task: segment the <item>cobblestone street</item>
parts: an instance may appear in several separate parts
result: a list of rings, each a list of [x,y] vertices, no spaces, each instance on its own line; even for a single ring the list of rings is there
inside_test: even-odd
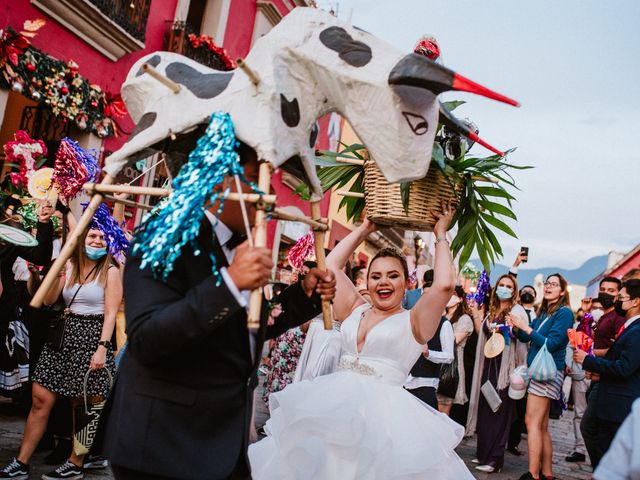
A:
[[[564,461],[564,457],[571,452],[573,445],[573,434],[571,422],[574,412],[566,411],[560,420],[551,420],[550,425],[554,441],[554,473],[559,480],[588,480],[591,476],[591,469],[588,463],[571,464]],[[459,447],[457,451],[477,479],[504,480],[517,480],[521,474],[527,470],[527,456],[517,457],[507,453],[505,467],[501,473],[487,474],[477,472],[471,462],[475,455],[475,439],[466,439]],[[3,466],[18,452],[24,426],[24,418],[16,415],[0,414],[0,462]],[[37,453],[34,457],[31,464],[31,478],[35,479],[53,468],[42,463],[46,453]],[[86,472],[86,478],[90,480],[104,480],[113,478],[108,470]],[[522,440],[520,447],[526,453],[526,439]]]

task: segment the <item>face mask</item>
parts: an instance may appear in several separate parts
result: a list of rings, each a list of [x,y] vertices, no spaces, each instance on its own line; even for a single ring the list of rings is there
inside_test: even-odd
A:
[[[535,298],[533,294],[529,292],[526,292],[522,294],[520,298],[521,298],[522,303],[527,304],[532,304],[535,300]]]
[[[622,304],[625,303],[619,300],[614,302],[614,307],[616,314],[622,317],[626,317],[627,311],[626,309],[623,309]]]
[[[614,296],[610,294],[604,293],[599,293],[598,297],[599,303],[605,308],[603,309],[608,309],[614,306]]]
[[[497,297],[501,300],[508,300],[512,298],[513,293],[512,289],[502,286],[498,286],[496,289],[496,293]]]
[[[458,297],[454,295],[455,296],[452,296],[448,303],[446,307],[447,309],[455,307],[459,306],[458,305],[462,300]]]
[[[598,322],[603,315],[604,314],[603,310],[599,309],[595,309],[591,311],[591,314],[594,320],[594,321]]]
[[[90,246],[86,245],[88,246],[85,246],[85,253],[88,258],[93,261],[95,261],[99,260],[104,257],[107,253],[107,248],[105,247],[101,248],[97,248]]]

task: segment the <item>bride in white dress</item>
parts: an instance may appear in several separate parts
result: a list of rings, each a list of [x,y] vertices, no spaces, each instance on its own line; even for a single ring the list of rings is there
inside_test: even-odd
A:
[[[437,238],[433,285],[409,312],[401,306],[407,282],[406,260],[397,252],[384,249],[371,260],[367,281],[372,303],[367,304],[341,269],[355,249],[377,227],[367,220],[338,244],[327,258],[327,267],[335,272],[337,281],[334,314],[339,319],[344,319],[340,330],[342,351],[337,372],[292,384],[270,397],[270,418],[265,427],[268,437],[248,447],[254,480],[276,479],[280,480],[419,479],[456,480],[473,478],[454,450],[463,436],[463,428],[422,402],[402,388],[410,370],[423,351],[423,345],[433,336],[454,286],[454,271],[450,251],[445,235],[453,215],[452,206],[443,204],[443,212],[434,229]]]

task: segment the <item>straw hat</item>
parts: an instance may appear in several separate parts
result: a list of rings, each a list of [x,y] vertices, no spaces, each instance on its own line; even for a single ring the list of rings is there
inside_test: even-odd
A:
[[[494,332],[492,336],[486,341],[484,348],[484,354],[486,358],[493,358],[497,356],[502,353],[505,347],[505,340],[502,334],[498,332]]]

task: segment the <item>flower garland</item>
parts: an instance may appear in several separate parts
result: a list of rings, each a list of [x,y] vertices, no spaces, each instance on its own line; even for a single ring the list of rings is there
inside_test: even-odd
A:
[[[202,34],[202,35],[189,34],[188,38],[191,45],[194,49],[204,48],[211,52],[215,53],[220,58],[229,71],[235,69],[237,66],[234,60],[230,57],[225,49],[216,45],[211,36]]]
[[[26,189],[28,182],[28,176],[39,167],[46,157],[47,149],[43,141],[31,138],[26,131],[19,130],[14,133],[14,140],[6,143],[3,148],[5,153],[7,162],[19,168],[19,172],[10,172],[11,183],[18,189]]]
[[[0,30],[0,88],[10,88],[33,100],[46,104],[54,115],[69,121],[74,121],[80,130],[88,130],[103,138],[117,134],[117,126],[113,119],[127,112],[120,96],[106,93],[97,84],[91,84],[79,74],[79,67],[74,61],[64,62],[53,58],[32,46],[28,37],[33,37],[44,21],[25,22],[25,30],[17,32],[10,26]]]

